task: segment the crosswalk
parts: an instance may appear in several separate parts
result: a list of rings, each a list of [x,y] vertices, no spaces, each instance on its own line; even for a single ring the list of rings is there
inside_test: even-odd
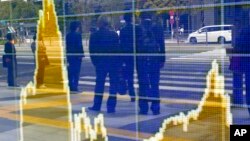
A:
[[[221,72],[225,78],[225,85],[226,93],[232,94],[232,72],[228,69],[230,64],[229,59],[225,53],[224,49],[215,49],[213,50],[199,53],[187,54],[182,54],[174,53],[166,54],[167,59],[166,63],[164,67],[161,71],[160,82],[160,92],[161,98],[189,99],[194,100],[200,100],[203,94],[206,87],[206,76],[208,72],[211,68],[212,61],[216,59],[220,63],[221,67]],[[79,87],[81,91],[85,92],[89,92],[93,93],[95,84],[95,77],[94,73],[84,73],[80,78]],[[89,67],[91,62],[84,58],[85,62],[83,64],[83,72],[89,71],[90,72],[94,72],[93,68]],[[138,84],[137,75],[135,71],[134,78],[134,86],[138,92]],[[105,90],[108,94],[109,86],[109,81],[107,77]],[[20,72],[18,76],[23,76],[22,74],[31,73],[25,71],[24,73]],[[5,79],[0,86],[5,86]],[[24,63],[34,63],[29,60]],[[22,78],[24,84],[28,83]]]
[[[117,107],[117,116],[111,115],[105,115],[105,122],[108,127],[122,128],[121,132],[128,131],[132,127],[141,126],[138,122],[146,123],[144,122],[150,123],[150,128],[153,128],[153,130],[149,132],[144,131],[144,128],[139,130],[143,133],[154,133],[158,130],[160,126],[154,122],[157,120],[160,124],[162,122],[161,120],[168,116],[179,112],[184,111],[193,107],[185,105],[178,105],[178,107],[176,103],[182,104],[188,101],[182,101],[185,100],[189,100],[189,104],[198,104],[204,93],[204,89],[206,88],[206,76],[208,72],[211,68],[211,63],[215,58],[221,65],[221,72],[225,77],[225,88],[227,93],[232,94],[232,73],[228,68],[230,63],[228,57],[220,49],[206,52],[187,55],[171,56],[169,57],[167,54],[167,60],[165,66],[161,71],[160,82],[160,93],[162,101],[162,114],[158,116],[143,116],[139,118],[135,117],[136,107],[134,103],[126,102],[131,99],[126,95],[126,100],[122,101],[120,100]],[[72,100],[77,99],[81,102],[72,107],[74,111],[79,111],[79,105],[83,105],[87,107],[91,104],[93,98],[92,95],[94,90],[95,82],[95,75],[92,73],[84,73],[87,71],[91,72],[93,68],[88,68],[86,67],[92,65],[85,62],[83,70],[84,74],[80,78],[79,87],[82,92],[82,95],[72,95]],[[22,73],[19,73],[22,80],[24,81],[24,77],[27,75],[33,74],[33,72],[26,72]],[[135,73],[134,84],[137,91],[138,89],[138,85],[137,74]],[[105,85],[105,90],[108,94],[109,86],[109,81],[107,78]],[[5,79],[4,82],[0,82],[0,87],[7,86]],[[86,96],[87,92],[91,92],[91,97]],[[128,140],[129,135],[128,137],[121,137],[125,140]],[[23,85],[27,84],[27,82],[23,82]],[[120,133],[114,137],[119,137]],[[171,105],[172,103],[176,104],[176,105]],[[31,81],[28,78],[27,81]],[[111,140],[115,140],[113,137]],[[166,103],[169,105],[164,105]],[[116,140],[121,140],[120,138]],[[122,112],[122,116],[120,115]],[[133,131],[129,132],[132,133]]]
[[[221,72],[225,77],[225,85],[226,93],[232,94],[232,74],[228,68],[230,63],[228,58],[225,53],[222,49],[216,49],[216,50],[199,53],[169,58],[168,58],[164,68],[161,72],[160,81],[160,93],[162,98],[171,98],[190,99],[199,100],[202,96],[206,87],[206,76],[208,72],[211,68],[212,61],[216,59],[221,65]],[[82,76],[80,79],[80,86],[83,90],[92,91],[94,90],[95,82],[95,76]],[[138,81],[135,72],[134,85],[137,90],[138,88]],[[105,84],[107,92],[109,85],[108,78]]]

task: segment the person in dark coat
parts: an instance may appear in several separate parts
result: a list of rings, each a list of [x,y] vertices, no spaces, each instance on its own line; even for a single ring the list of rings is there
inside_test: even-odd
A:
[[[244,86],[243,88],[244,82],[243,80],[245,76],[246,97],[246,101],[248,106],[248,110],[250,114],[250,107],[249,109],[250,103],[250,29],[249,25],[247,26],[242,26],[239,28],[236,27],[238,31],[238,35],[236,31],[234,36],[235,39],[233,43],[234,47],[232,53],[233,53],[230,59],[230,69],[233,73],[233,103],[236,104],[243,104],[243,96]]]
[[[163,29],[162,25],[157,21],[152,22],[151,16],[147,15],[146,17],[142,16],[141,32],[140,30],[138,30],[137,37],[137,68],[139,87],[139,106],[140,110],[139,114],[145,115],[148,113],[149,107],[150,102],[151,104],[150,109],[151,109],[154,115],[156,115],[160,114],[160,100],[159,87],[160,73],[160,69],[163,68],[165,61],[165,47]]]
[[[124,74],[124,78],[126,82],[129,93],[129,94],[131,97],[131,101],[134,102],[135,100],[134,80],[134,66],[135,62],[134,55],[134,44],[135,40],[134,35],[134,26],[136,26],[132,24],[132,15],[131,13],[127,13],[124,15],[124,19],[126,23],[126,24],[120,31],[120,43],[121,49],[122,51],[125,55],[122,60],[122,64],[123,68],[122,67]]]
[[[100,111],[102,103],[106,77],[109,76],[109,82],[110,86],[109,91],[109,97],[107,103],[107,112],[109,113],[113,113],[115,112],[116,102],[117,86],[117,82],[119,61],[118,55],[117,57],[116,54],[119,50],[119,38],[116,32],[109,29],[109,21],[108,17],[104,16],[100,16],[98,19],[98,25],[99,29],[95,32],[91,34],[90,39],[90,43],[89,48],[91,60],[95,68],[96,76],[95,94],[94,99],[93,106],[88,108],[89,110]]]
[[[40,35],[38,42],[37,40],[38,44],[37,43],[38,47],[36,48],[37,50],[35,54],[36,57],[37,55],[37,62],[36,66],[37,70],[36,79],[36,88],[43,89],[47,87],[44,83],[44,79],[46,67],[47,66],[49,65],[49,61],[46,51],[46,47],[44,43],[44,38],[41,36]]]
[[[34,62],[36,65],[36,33],[33,37],[33,42],[31,44],[31,50],[33,54],[34,58]]]
[[[75,21],[70,24],[70,31],[66,36],[66,50],[67,54],[68,70],[68,76],[70,91],[78,91],[78,87],[80,74],[81,68],[82,59],[84,56],[83,46],[82,41],[82,36],[80,32],[80,23]]]
[[[16,82],[17,74],[17,64],[16,55],[16,51],[14,43],[14,35],[10,33],[8,33],[6,37],[8,41],[5,44],[4,53],[5,51],[6,56],[7,56],[5,61],[8,63],[7,70],[8,68],[8,80],[7,78],[8,85],[9,87],[13,87],[17,86]]]
[[[35,56],[36,48],[36,35],[34,35],[33,38],[33,42],[31,44],[31,50],[34,56]]]

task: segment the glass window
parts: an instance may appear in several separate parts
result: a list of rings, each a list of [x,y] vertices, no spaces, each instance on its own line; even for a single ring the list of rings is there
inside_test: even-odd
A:
[[[162,140],[204,140],[204,137],[210,137],[206,140],[229,140],[229,126],[224,124],[234,121],[230,124],[250,124],[249,115],[250,108],[249,91],[250,78],[248,73],[250,66],[248,58],[250,41],[249,36],[242,36],[242,33],[246,34],[249,30],[241,30],[250,25],[249,0],[240,0],[236,3],[231,0],[0,0],[0,66],[3,59],[2,55],[12,55],[13,60],[9,68],[0,67],[0,141],[16,140],[33,141],[47,140],[70,141],[69,137],[76,137],[76,140],[91,140],[81,137],[89,137],[87,133],[78,134],[83,126],[75,124],[70,127],[76,127],[70,131],[69,125],[74,122],[80,123],[85,122],[91,126],[84,126],[95,135],[95,130],[104,131],[103,125],[107,129],[108,141],[134,141],[148,139],[153,136],[162,137],[158,132],[165,128]],[[9,41],[5,38],[10,33],[14,36],[14,40]],[[47,10],[40,19],[39,10]],[[232,27],[226,25],[234,25],[235,30],[231,33]],[[86,113],[81,114],[82,108],[86,108]],[[14,52],[6,52],[6,46]],[[230,112],[234,115],[232,121],[230,114],[225,112]],[[29,98],[24,101],[18,101],[25,97]],[[217,96],[214,92],[224,92]],[[94,127],[96,121],[102,122]],[[38,95],[33,95],[30,91],[34,91]],[[27,90],[29,94],[22,96]],[[48,5],[53,1],[55,5]],[[227,101],[227,105],[220,103]],[[22,130],[17,133],[15,129]],[[151,140],[158,141],[152,137]],[[95,121],[96,117],[101,118]],[[11,47],[15,48],[15,53]],[[225,93],[230,95],[225,97]],[[83,116],[87,120],[82,120]],[[19,139],[22,135],[23,139]]]

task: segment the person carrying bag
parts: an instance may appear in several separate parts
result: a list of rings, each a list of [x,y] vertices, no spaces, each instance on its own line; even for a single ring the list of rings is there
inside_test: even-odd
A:
[[[5,44],[5,46],[4,50],[5,54],[4,54],[2,59],[3,61],[3,67],[7,68],[8,75],[7,79],[8,85],[9,87],[13,87],[17,86],[16,82],[17,72],[17,65],[16,54],[16,50],[14,44],[14,35],[13,35],[10,33],[8,33],[6,37],[8,41]]]
[[[2,60],[3,68],[8,68],[8,67],[10,63],[10,58],[8,58],[8,57],[5,53],[2,57]]]

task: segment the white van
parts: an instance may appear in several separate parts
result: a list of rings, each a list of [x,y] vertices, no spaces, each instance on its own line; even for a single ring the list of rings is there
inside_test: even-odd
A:
[[[214,25],[210,26],[207,26],[203,27],[196,31],[190,34],[189,35],[187,41],[188,42],[193,44],[197,43],[212,42],[216,42],[220,43],[231,42],[232,38],[232,25]]]

